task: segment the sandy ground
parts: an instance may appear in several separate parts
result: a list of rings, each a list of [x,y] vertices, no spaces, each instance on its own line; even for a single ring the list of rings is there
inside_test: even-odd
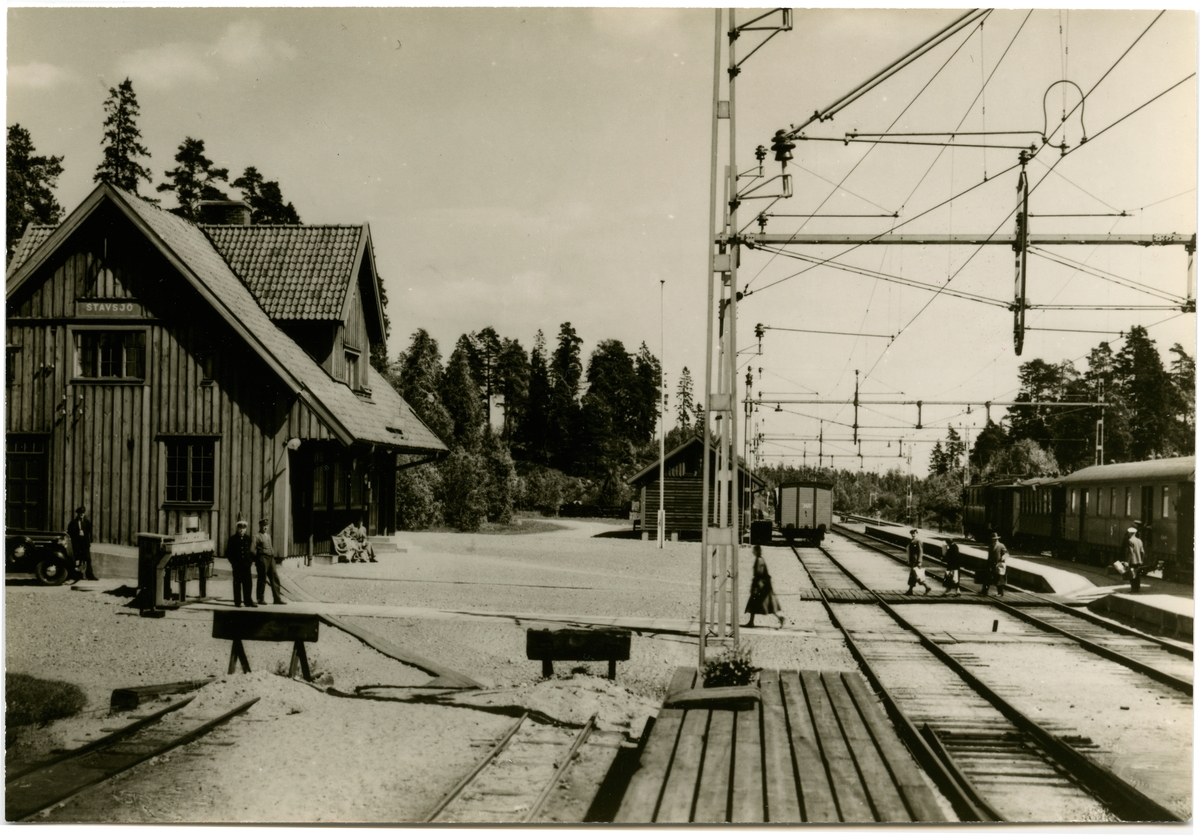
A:
[[[246,645],[254,673],[225,676],[230,644],[211,638],[211,613],[186,607],[161,619],[141,619],[118,592],[123,580],[103,580],[84,589],[8,584],[5,600],[7,670],[76,682],[89,697],[84,714],[20,736],[6,754],[8,767],[42,758],[54,749],[75,747],[133,719],[107,710],[112,688],[219,676],[169,721],[181,727],[197,724],[257,696],[259,703],[206,738],[148,762],[41,815],[43,820],[63,822],[417,822],[514,720],[495,710],[518,704],[576,726],[597,712],[603,727],[635,734],[658,705],[673,668],[697,663],[696,641],[671,635],[635,634],[630,661],[619,664],[616,684],[603,679],[607,665],[559,663],[554,679],[542,682],[539,663],[525,659],[523,622],[455,618],[454,611],[558,613],[667,618],[693,618],[698,608],[698,545],[592,538],[605,523],[570,521],[563,530],[520,536],[408,532],[400,538],[408,553],[386,555],[379,564],[319,565],[286,568],[291,580],[320,601],[413,607],[439,613],[437,617],[357,617],[349,620],[411,651],[485,683],[489,692],[461,696],[453,706],[355,698],[353,694],[418,693],[431,677],[366,647],[345,633],[324,626],[309,653],[317,680],[313,685],[282,677],[290,653],[286,645],[253,642]],[[759,666],[855,670],[854,662],[817,604],[788,599],[787,590],[808,585],[790,553],[780,550],[767,555],[790,622],[783,630],[759,629],[744,632]],[[209,593],[229,601],[229,581],[217,577]],[[748,550],[739,569],[748,578],[751,562]],[[167,703],[161,701],[134,712],[140,716]]]

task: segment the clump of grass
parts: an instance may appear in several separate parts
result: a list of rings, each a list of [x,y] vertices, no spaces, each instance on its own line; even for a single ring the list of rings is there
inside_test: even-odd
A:
[[[76,715],[83,709],[87,701],[84,691],[75,684],[63,681],[40,679],[26,674],[5,673],[6,724],[10,727],[28,725],[43,726],[52,721]]]
[[[738,647],[729,647],[718,656],[708,661],[703,668],[704,687],[743,686],[751,684],[759,668],[753,665],[751,647],[747,644],[743,644]]]

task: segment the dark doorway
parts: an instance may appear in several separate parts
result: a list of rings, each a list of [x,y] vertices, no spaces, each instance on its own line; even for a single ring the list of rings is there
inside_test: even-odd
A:
[[[12,528],[26,530],[46,530],[47,468],[46,439],[42,436],[16,435],[6,435],[6,526]]]

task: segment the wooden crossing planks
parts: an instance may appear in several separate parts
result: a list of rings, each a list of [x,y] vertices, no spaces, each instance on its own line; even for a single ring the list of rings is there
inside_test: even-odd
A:
[[[642,823],[654,821],[665,778],[670,768],[684,714],[683,710],[665,709],[660,711],[641,756],[639,769],[633,775],[614,819],[614,823]],[[668,693],[690,688],[696,677],[696,670],[680,667],[676,671],[668,688]]]
[[[763,759],[765,766],[765,820],[771,822],[794,822],[802,820],[795,771],[793,765],[786,711],[783,700],[778,671],[765,669],[760,672]]]
[[[695,809],[690,821],[705,823],[723,823],[728,821],[730,773],[735,758],[733,750],[735,717],[739,714],[729,710],[698,711],[693,709],[692,713],[708,712],[710,716],[702,769],[696,794]]]
[[[879,705],[854,673],[762,670],[758,682],[760,700],[750,709],[731,709],[720,704],[689,708],[663,708],[651,731],[614,823],[698,823],[901,822],[946,820],[945,814]],[[673,695],[699,684],[695,670],[679,669],[667,691]]]
[[[803,820],[810,822],[838,822],[840,818],[820,746],[806,699],[798,674],[792,670],[780,673],[784,699],[791,727],[791,743],[799,777],[799,791],[803,809]]]
[[[731,801],[730,821],[736,823],[762,823],[765,819],[763,797],[763,773],[761,756],[760,719],[761,709],[758,704],[751,709],[737,712],[737,739]]]
[[[885,717],[860,677],[856,673],[842,673],[842,678],[849,693],[857,705],[860,714],[887,763],[914,821],[939,821],[947,819],[932,790],[922,778],[917,766],[900,740],[887,723]]]
[[[840,676],[832,672],[821,677],[831,704],[834,708],[849,750],[861,776],[863,789],[867,795],[874,814],[874,819],[892,822],[903,822],[911,820],[910,814],[885,762],[876,746]]]

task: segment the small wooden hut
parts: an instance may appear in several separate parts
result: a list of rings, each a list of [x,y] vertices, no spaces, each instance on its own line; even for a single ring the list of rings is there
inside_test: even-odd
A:
[[[678,533],[682,537],[700,537],[702,526],[703,437],[694,436],[666,454],[663,464],[665,479],[663,486],[663,503],[667,536]],[[636,524],[644,531],[656,531],[659,502],[659,460],[655,461],[626,481],[638,490],[639,509],[631,515]],[[743,502],[748,478],[752,492],[763,489],[764,481],[739,468],[739,502]],[[716,497],[716,449],[710,449],[710,493],[709,512],[711,520]]]

